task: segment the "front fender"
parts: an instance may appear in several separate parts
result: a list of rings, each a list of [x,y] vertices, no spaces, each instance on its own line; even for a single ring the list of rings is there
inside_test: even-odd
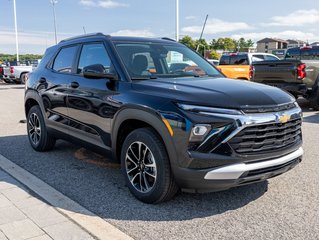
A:
[[[151,109],[140,106],[126,106],[119,110],[115,116],[112,123],[111,138],[112,143],[112,147],[114,159],[116,159],[117,147],[117,139],[119,130],[122,123],[127,120],[137,120],[145,122],[156,130],[158,134],[162,139],[167,151],[170,160],[171,166],[177,166],[178,164],[177,154],[175,144],[169,132],[162,119],[162,116],[157,112]]]

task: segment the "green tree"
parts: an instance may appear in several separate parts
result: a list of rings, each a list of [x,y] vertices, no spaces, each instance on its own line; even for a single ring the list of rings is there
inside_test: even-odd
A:
[[[205,39],[199,39],[201,40],[196,40],[195,42],[196,46],[196,50],[198,47],[198,52],[203,56],[205,55],[205,51],[208,50],[210,50],[210,46]]]
[[[189,36],[188,35],[184,36],[181,40],[180,38],[179,42],[189,47],[190,48],[191,48],[195,50],[196,50],[196,45],[195,41]]]
[[[240,38],[237,42],[236,40],[236,43],[238,51],[246,51],[248,47],[249,48],[254,46],[254,42],[250,39],[246,40],[244,38]]]
[[[211,59],[215,59],[218,60],[220,56],[219,55],[216,51],[217,50],[211,50],[210,53]]]
[[[212,40],[210,44],[212,49],[217,50],[231,51],[235,51],[237,48],[237,44],[235,40],[230,38],[218,38],[217,40],[215,39]]]

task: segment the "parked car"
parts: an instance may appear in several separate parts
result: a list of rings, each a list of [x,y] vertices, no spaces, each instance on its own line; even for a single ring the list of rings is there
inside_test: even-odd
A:
[[[0,64],[0,80],[3,80],[4,69],[5,65]]]
[[[218,69],[229,78],[246,80],[250,80],[253,74],[253,69],[252,65],[254,62],[258,62],[266,60],[278,60],[280,59],[276,56],[271,54],[265,53],[233,53],[229,54],[223,54],[219,62],[219,64]]]
[[[207,61],[216,66],[220,65],[219,64],[219,60],[213,59],[206,59]]]
[[[120,162],[126,184],[133,195],[140,200],[147,203],[158,203],[172,198],[179,189],[195,192],[217,191],[265,180],[288,171],[298,164],[302,158],[301,110],[293,97],[278,88],[242,81],[227,79],[214,67],[192,50],[183,45],[172,40],[129,37],[114,37],[99,33],[67,39],[52,47],[48,48],[43,59],[36,70],[31,73],[26,83],[25,102],[25,112],[27,119],[27,131],[30,144],[37,151],[47,151],[53,149],[56,139],[62,138],[91,148],[104,154],[112,153],[114,160]],[[173,53],[175,62],[187,60],[191,65],[182,70],[178,68],[170,69]]]
[[[267,84],[281,88],[289,92],[297,98],[298,96],[302,96],[310,100],[310,104],[315,110],[319,110],[319,46],[307,46],[305,47],[291,48],[287,50],[284,60],[278,61],[271,61],[259,62],[254,64],[254,75],[252,80],[255,82]]]
[[[11,82],[24,84],[26,80],[27,76],[28,73],[33,72],[31,71],[35,68],[31,65],[10,65],[6,67],[4,67],[3,72],[3,80],[8,83]]]

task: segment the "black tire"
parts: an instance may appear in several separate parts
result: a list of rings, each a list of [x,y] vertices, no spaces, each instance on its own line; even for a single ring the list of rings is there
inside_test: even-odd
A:
[[[3,79],[4,82],[10,84],[8,83],[13,83],[9,80]]]
[[[29,141],[34,150],[41,152],[46,151],[53,149],[55,144],[56,140],[54,137],[50,136],[46,128],[45,122],[40,108],[38,105],[34,105],[29,111],[27,117],[27,130]]]
[[[27,75],[27,73],[22,73],[20,77],[20,82],[21,84],[25,84]]]
[[[179,189],[175,181],[171,171],[170,162],[164,145],[162,141],[155,131],[151,128],[141,128],[133,131],[127,136],[122,146],[121,153],[121,164],[126,183],[130,191],[136,198],[145,203],[160,203],[171,199],[176,194]],[[137,161],[134,164],[131,160]],[[139,151],[136,147],[140,149]]]
[[[310,103],[310,107],[314,109],[315,111],[319,111],[319,90],[314,93],[312,95],[309,99]]]

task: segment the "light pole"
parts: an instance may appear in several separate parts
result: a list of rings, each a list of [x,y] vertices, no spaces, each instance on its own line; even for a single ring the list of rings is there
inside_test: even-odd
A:
[[[18,38],[17,22],[16,9],[16,2],[17,1],[13,0],[14,16],[15,32],[16,49],[16,53],[17,63],[19,62],[19,53]]]
[[[55,37],[55,42],[57,45],[57,32],[56,19],[55,4],[59,2],[56,0],[51,0],[51,1],[53,8],[54,25]]]
[[[179,39],[179,0],[176,0],[176,40],[178,43]]]

